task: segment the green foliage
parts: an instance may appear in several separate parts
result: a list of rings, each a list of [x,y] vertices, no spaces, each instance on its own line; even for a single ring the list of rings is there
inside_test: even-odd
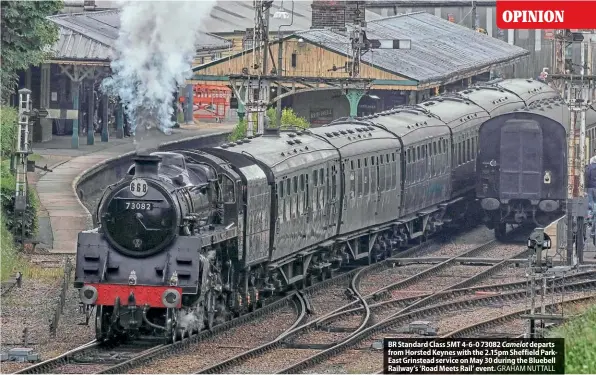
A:
[[[45,17],[58,13],[63,7],[63,1],[45,1],[1,1],[1,8],[2,19],[0,32],[1,38],[2,62],[0,72],[0,80],[2,84],[2,98],[5,102],[13,92],[17,82],[17,71],[26,69],[31,65],[38,65],[51,56],[47,48],[57,41],[59,36],[57,25]]]
[[[8,106],[0,106],[0,143],[1,147],[0,152],[0,156],[4,159],[11,156],[13,154],[16,142],[18,114],[16,109]]]
[[[593,306],[585,313],[581,316],[571,320],[563,326],[553,331],[549,336],[552,337],[563,337],[565,340],[565,372],[572,374],[596,374],[596,307]]]
[[[292,108],[287,108],[282,110],[281,127],[282,129],[295,128],[300,128],[305,129],[310,127],[310,123],[306,119],[295,114]],[[247,124],[247,120],[244,119],[238,123],[228,138],[229,141],[235,141],[243,138],[246,136]],[[268,109],[266,114],[269,119],[269,126],[273,128],[277,127],[276,120],[276,112],[274,108]],[[256,121],[256,114],[253,114],[254,121]]]
[[[5,223],[4,212],[0,216],[0,280],[4,281],[13,275],[15,268],[19,265],[20,261],[19,255],[15,247],[13,235],[6,227]]]
[[[3,221],[6,228],[11,232],[21,234],[23,226],[25,227],[25,234],[27,238],[31,238],[35,235],[37,228],[37,209],[39,205],[37,197],[32,189],[28,189],[28,202],[26,211],[23,215],[14,213],[14,206],[16,183],[15,176],[11,173],[8,161],[2,161],[0,168],[0,203],[2,211]]]

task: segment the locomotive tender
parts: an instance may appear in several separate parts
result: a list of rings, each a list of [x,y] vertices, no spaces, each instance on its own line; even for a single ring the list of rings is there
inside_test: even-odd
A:
[[[496,238],[500,239],[505,236],[507,224],[522,224],[529,223],[543,227],[565,214],[568,184],[568,164],[567,157],[568,133],[570,114],[569,109],[560,96],[544,97],[523,109],[494,116],[479,128],[479,151],[477,159],[477,189],[476,194],[486,215],[486,223],[489,228],[494,229]],[[589,133],[596,125],[596,111],[591,107],[586,114],[586,127]]]
[[[264,299],[294,286],[310,284],[330,276],[334,270],[349,262],[383,258],[399,247],[437,232],[446,224],[475,211],[475,162],[478,146],[478,130],[482,124],[493,117],[524,108],[532,102],[557,96],[548,86],[536,81],[518,79],[466,90],[456,94],[436,97],[419,105],[399,108],[359,119],[338,119],[327,126],[298,131],[278,131],[267,129],[265,135],[204,149],[152,154],[138,157],[125,178],[107,188],[97,210],[99,228],[79,234],[75,283],[88,310],[96,309],[97,339],[104,340],[120,335],[157,334],[173,340],[213,326],[259,305]]]

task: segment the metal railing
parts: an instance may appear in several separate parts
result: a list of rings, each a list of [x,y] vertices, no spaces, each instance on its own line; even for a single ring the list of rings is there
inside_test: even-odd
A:
[[[49,324],[50,336],[55,339],[57,330],[59,324],[60,316],[63,314],[66,301],[67,294],[70,288],[69,288],[73,266],[70,258],[66,257],[64,267],[64,273],[62,279],[62,283],[60,293],[53,316],[49,320]]]

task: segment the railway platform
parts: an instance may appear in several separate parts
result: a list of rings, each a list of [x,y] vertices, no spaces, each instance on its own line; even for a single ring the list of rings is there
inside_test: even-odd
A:
[[[29,173],[29,184],[34,187],[39,200],[38,217],[38,234],[36,239],[38,249],[46,249],[51,253],[75,253],[78,233],[87,229],[89,217],[87,210],[80,202],[73,188],[75,181],[87,170],[104,161],[135,150],[137,146],[131,137],[120,139],[111,138],[109,142],[101,142],[100,136],[96,135],[95,145],[81,145],[79,149],[70,149],[71,136],[56,136],[49,142],[45,143],[33,144],[33,150],[37,158],[36,164],[41,167],[45,165],[54,172]],[[166,142],[199,135],[206,135],[223,131],[231,131],[235,124],[223,123],[217,124],[183,125],[170,135],[159,134],[143,140],[143,147],[152,148]]]

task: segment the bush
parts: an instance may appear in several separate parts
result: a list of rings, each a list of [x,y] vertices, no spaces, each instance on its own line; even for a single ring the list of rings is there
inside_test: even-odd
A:
[[[15,149],[17,134],[17,129],[18,113],[16,108],[5,106],[0,106],[0,146],[1,144],[0,154],[3,159],[11,156]]]
[[[4,221],[4,213],[0,217],[0,280],[4,281],[13,275],[13,271],[20,261],[14,245],[14,239],[11,232],[6,228]]]
[[[30,239],[36,234],[37,228],[37,209],[39,206],[36,196],[32,189],[28,189],[28,203],[24,215],[15,215],[14,208],[16,181],[15,176],[11,173],[8,161],[3,161],[0,166],[0,201],[2,210],[3,222],[4,226],[12,233],[16,233],[19,238],[24,224],[25,230],[25,236]]]
[[[282,110],[281,129],[294,128],[300,128],[305,129],[310,127],[310,125],[306,119],[296,115],[292,109],[288,108]],[[243,138],[246,136],[247,124],[246,118],[238,123],[228,138],[229,141],[235,141]],[[269,126],[273,128],[277,127],[276,120],[276,113],[274,107],[267,110],[266,114],[269,119]],[[253,114],[253,118],[256,124],[256,114]]]
[[[555,329],[548,337],[563,337],[565,340],[565,372],[572,374],[596,374],[596,307],[592,306],[586,313],[577,318],[572,319],[563,326]]]

